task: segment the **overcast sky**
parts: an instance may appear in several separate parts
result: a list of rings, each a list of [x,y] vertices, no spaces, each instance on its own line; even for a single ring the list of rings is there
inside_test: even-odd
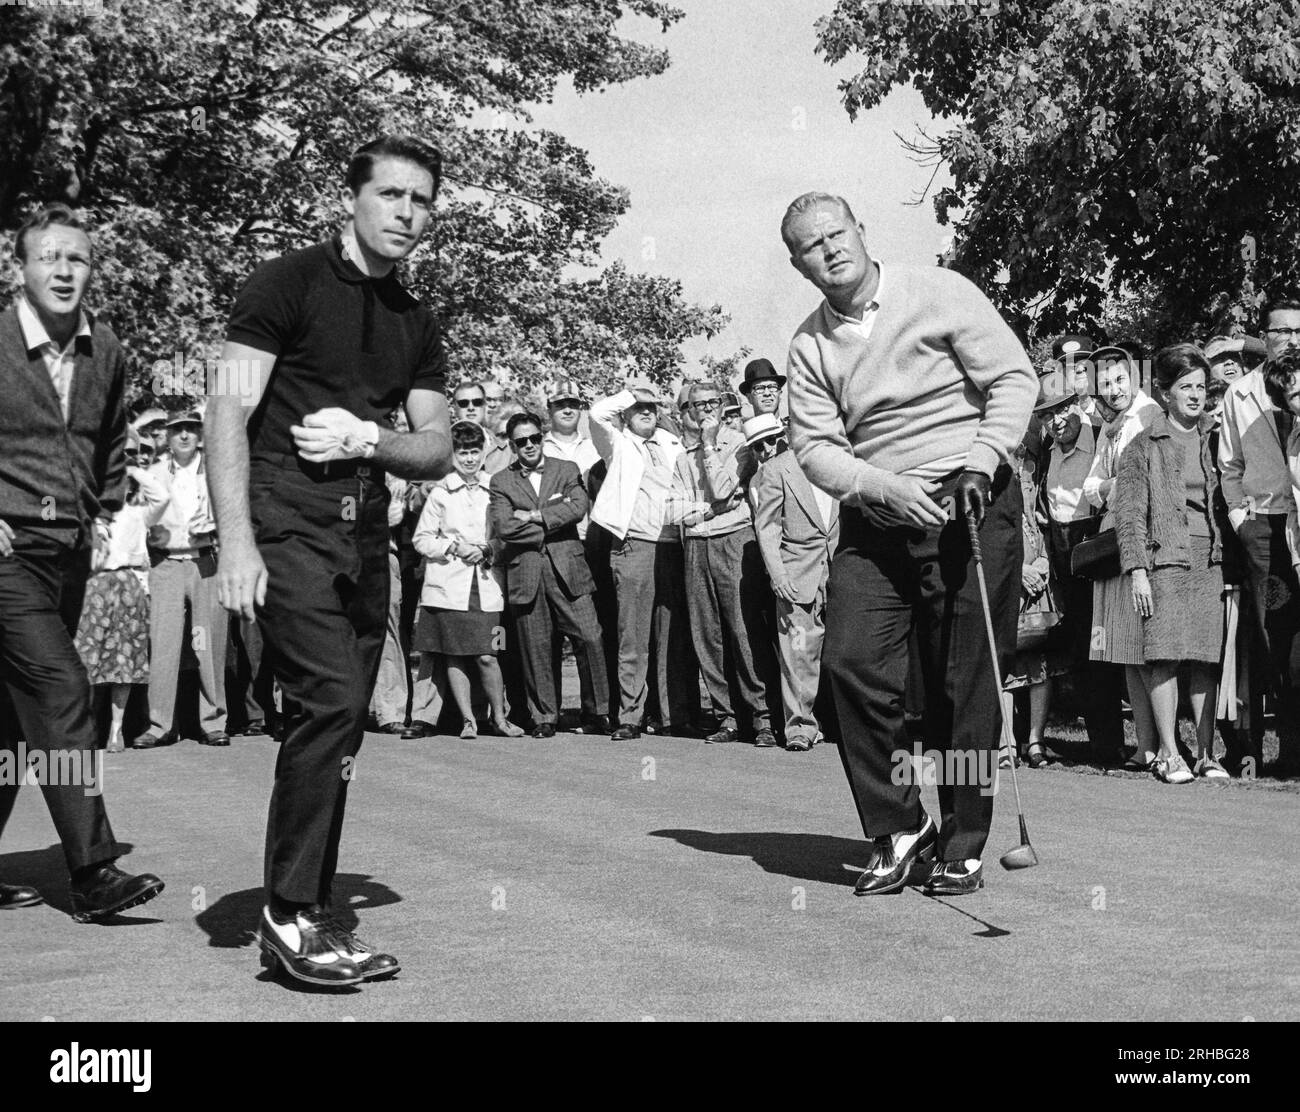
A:
[[[948,233],[934,219],[932,206],[908,207],[933,172],[912,162],[894,132],[914,136],[917,125],[934,126],[918,94],[909,89],[895,92],[878,108],[850,123],[837,91],[838,81],[856,70],[852,60],[832,69],[815,53],[814,20],[833,9],[832,0],[674,0],[687,16],[664,35],[649,20],[625,20],[622,33],[666,47],[673,61],[665,74],[580,98],[569,89],[536,112],[536,121],[588,151],[597,174],[631,190],[631,208],[604,244],[604,261],[624,260],[630,269],[679,278],[689,299],[708,304],[721,303],[733,325],[708,348],[724,356],[744,343],[782,368],[792,331],[818,302],[818,295],[790,266],[779,237],[779,223],[787,203],[801,192],[817,188],[844,194],[866,225],[868,246],[874,256],[901,263],[933,264]],[[692,367],[703,343],[686,348]]]

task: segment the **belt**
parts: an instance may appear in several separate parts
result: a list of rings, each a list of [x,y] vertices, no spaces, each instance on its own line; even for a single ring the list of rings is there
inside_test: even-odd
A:
[[[357,478],[383,484],[386,472],[381,466],[368,459],[355,459],[316,463],[305,460],[296,454],[257,450],[250,456],[250,466],[262,463],[281,470],[297,471],[316,482],[327,482]]]

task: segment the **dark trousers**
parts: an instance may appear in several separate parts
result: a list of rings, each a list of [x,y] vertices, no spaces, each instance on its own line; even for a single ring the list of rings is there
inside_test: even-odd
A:
[[[927,749],[976,753],[980,767],[992,767],[1000,740],[1001,705],[999,676],[1005,675],[1015,643],[1022,559],[1021,498],[1006,465],[995,476],[993,500],[979,532],[999,655],[996,674],[990,656],[978,586],[965,521],[959,517],[938,528],[879,527],[848,505],[842,509],[840,548],[834,558],[828,592],[823,667],[829,672],[841,734],[841,754],[865,835],[870,838],[915,828],[923,813],[915,777],[896,777],[895,750],[911,753],[903,712],[911,636],[916,631],[925,694],[924,735]],[[943,860],[981,858],[992,820],[993,798],[979,783],[939,785],[941,820],[939,848]],[[951,493],[955,476],[945,483],[935,501]]]
[[[739,722],[752,731],[771,728],[767,689],[775,671],[775,658],[766,615],[770,602],[770,586],[752,527],[748,526],[720,536],[683,540],[692,641],[713,709],[723,728],[736,729]]]
[[[279,751],[269,810],[265,862],[267,894],[292,903],[329,903],[349,784],[354,775],[386,629],[389,587],[387,491],[377,471],[349,479],[314,478],[296,468],[260,469],[256,459],[249,492],[257,542],[268,570],[267,604],[259,612],[263,636],[272,653],[276,676],[282,688],[285,735]]]
[[[44,751],[47,771],[41,787],[70,871],[116,859],[124,850],[115,842],[97,781],[85,784],[86,772],[95,768],[90,755],[97,749],[88,676],[73,644],[89,570],[89,551],[64,551],[41,554],[19,550],[9,557],[0,557],[0,680],[10,704],[0,716],[0,746],[17,755],[20,739],[30,753]],[[0,835],[11,814],[25,770],[11,765],[14,775],[0,778]],[[72,753],[78,766],[76,777],[63,775],[68,763],[57,759],[59,753]]]
[[[1276,695],[1275,716],[1280,745],[1279,762],[1284,768],[1300,770],[1300,585],[1293,567],[1285,533],[1285,515],[1261,514],[1245,521],[1238,532],[1249,582],[1249,602],[1258,638],[1265,650],[1263,664],[1269,686]]]
[[[1092,580],[1072,575],[1070,571],[1070,555],[1081,541],[1096,535],[1101,519],[1093,517],[1069,523],[1052,522],[1048,527],[1047,536],[1052,579],[1062,612],[1061,626],[1056,643],[1066,649],[1073,675],[1081,693],[1082,711],[1093,757],[1108,762],[1122,753],[1124,746],[1122,701],[1127,697],[1124,666],[1089,659],[1089,651],[1092,627],[1094,584]]]
[[[535,724],[557,724],[560,708],[556,696],[556,679],[553,663],[553,641],[556,631],[572,640],[582,691],[582,713],[589,716],[602,713],[609,700],[600,628],[590,595],[570,596],[556,576],[549,558],[543,558],[540,567],[540,584],[536,596],[527,604],[511,604],[517,631],[517,645],[522,665],[529,712]]]
[[[675,726],[687,725],[698,717],[698,685],[692,690],[691,640],[686,609],[682,548],[680,544],[625,537],[622,541],[615,540],[610,556],[617,601],[618,682],[620,691],[619,724],[641,728],[653,685],[662,722]]]
[[[617,720],[619,693],[618,670],[618,608],[610,557],[614,537],[608,531],[590,521],[584,544],[585,555],[595,583],[593,602],[601,629],[607,684],[610,696],[605,706],[598,708],[601,713],[607,715],[612,723]]]
[[[227,728],[231,733],[244,730],[253,721],[264,721],[267,731],[273,733],[277,727],[277,716],[274,697],[274,671],[257,622],[233,616],[230,622],[226,669]]]

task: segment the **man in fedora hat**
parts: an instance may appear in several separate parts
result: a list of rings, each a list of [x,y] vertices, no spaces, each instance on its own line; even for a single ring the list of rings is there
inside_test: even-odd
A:
[[[187,642],[198,661],[200,745],[227,746],[225,677],[229,618],[218,597],[216,524],[210,499],[205,455],[202,448],[203,413],[195,407],[174,414],[166,423],[170,458],[154,463],[150,473],[162,483],[170,498],[160,520],[149,532],[151,664],[149,682],[149,729],[134,740],[131,747],[144,750],[176,741],[186,716],[177,706],[182,648]],[[184,642],[188,614],[190,638]]]
[[[821,653],[824,634],[825,598],[830,561],[839,538],[839,502],[810,484],[784,440],[785,428],[772,412],[751,417],[744,425],[747,444],[761,462],[749,489],[758,544],[775,596],[777,637],[785,721],[785,745],[791,751],[809,751],[821,732],[814,711],[820,674]]]
[[[1074,671],[1093,756],[1102,765],[1118,765],[1124,758],[1121,702],[1126,692],[1121,666],[1089,660],[1093,605],[1093,582],[1071,574],[1070,555],[1080,542],[1096,534],[1102,519],[1083,495],[1083,486],[1103,432],[1101,418],[1090,419],[1083,414],[1073,389],[1060,390],[1043,383],[1035,410],[1052,443],[1038,492],[1037,513],[1047,524],[1046,535],[1051,579],[1062,610],[1060,642]]]
[[[610,561],[618,607],[618,644],[619,724],[611,736],[618,741],[641,737],[647,702],[651,664],[661,714],[672,725],[692,721],[698,704],[698,692],[692,692],[678,663],[689,658],[691,639],[686,617],[682,547],[672,486],[675,464],[683,449],[681,439],[659,426],[662,398],[648,378],[633,377],[622,391],[595,402],[590,409],[591,434],[607,470],[591,512],[591,522],[612,534]]]
[[[738,389],[748,400],[755,416],[766,414],[776,415],[780,405],[782,389],[786,382],[786,377],[777,373],[771,362],[765,358],[759,358],[749,362],[745,367],[743,380]]]

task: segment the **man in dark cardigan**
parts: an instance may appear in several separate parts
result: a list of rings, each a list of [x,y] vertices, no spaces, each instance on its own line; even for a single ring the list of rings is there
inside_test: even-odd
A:
[[[114,864],[125,851],[114,839],[102,796],[88,676],[73,644],[91,565],[102,563],[111,517],[123,504],[126,482],[125,456],[124,357],[114,333],[80,309],[93,266],[92,241],[68,208],[55,204],[33,215],[18,230],[14,251],[23,291],[0,319],[0,543],[0,694],[9,703],[0,714],[0,833],[10,815],[31,756],[43,773],[38,777],[70,871],[73,917],[79,921],[101,920],[158,896],[165,885],[153,875],[129,876]],[[42,896],[33,888],[0,883],[0,910],[39,904]]]

